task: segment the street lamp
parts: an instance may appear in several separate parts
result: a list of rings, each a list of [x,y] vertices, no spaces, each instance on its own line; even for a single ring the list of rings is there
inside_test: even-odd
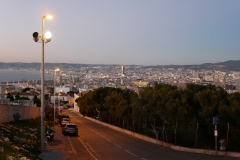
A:
[[[58,104],[59,108],[60,106],[60,97],[59,96],[61,96],[61,94],[62,90],[60,90],[58,94]]]
[[[45,134],[45,130],[44,115],[45,117],[44,110],[45,110],[44,105],[44,43],[50,42],[52,38],[51,39],[51,34],[47,33],[46,38],[44,36],[44,20],[45,18],[50,19],[53,17],[50,15],[46,15],[42,17],[42,35],[39,35],[38,32],[34,32],[33,34],[33,38],[35,42],[38,42],[40,39],[42,42],[42,57],[41,74],[41,150],[43,151],[45,146],[44,142]]]
[[[55,104],[55,92],[56,94],[55,88],[56,74],[56,72],[60,70],[61,69],[56,68],[58,69],[53,70],[55,71],[54,76],[54,121],[53,119],[54,123],[53,129],[55,125],[55,107],[56,109]]]

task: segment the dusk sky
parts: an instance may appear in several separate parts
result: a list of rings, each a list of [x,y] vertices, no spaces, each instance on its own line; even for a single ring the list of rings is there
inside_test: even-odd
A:
[[[45,45],[45,62],[56,63],[112,64],[127,65],[135,64],[136,65],[180,65],[210,63],[223,62],[229,60],[240,60],[240,0],[118,0],[51,0],[32,1],[28,0],[14,1],[1,0],[0,3],[0,31],[1,35],[0,42],[0,62],[41,62],[42,52],[41,43],[34,42],[32,36],[33,32],[39,32],[41,35],[42,16],[50,14],[54,17],[51,20],[45,19],[45,31],[50,31],[53,37],[51,42]]]

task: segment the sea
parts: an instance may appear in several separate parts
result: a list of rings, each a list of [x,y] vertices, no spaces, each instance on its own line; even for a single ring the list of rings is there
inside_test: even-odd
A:
[[[0,69],[0,82],[7,82],[20,81],[37,80],[41,80],[41,72],[26,71],[14,70],[8,70]],[[45,80],[50,80],[54,78],[54,75],[50,74],[45,74],[44,77]]]

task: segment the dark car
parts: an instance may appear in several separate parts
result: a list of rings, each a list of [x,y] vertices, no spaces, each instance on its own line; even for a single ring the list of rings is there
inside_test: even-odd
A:
[[[65,135],[69,134],[78,135],[78,128],[76,124],[72,123],[69,123],[65,124],[62,128],[62,133]]]

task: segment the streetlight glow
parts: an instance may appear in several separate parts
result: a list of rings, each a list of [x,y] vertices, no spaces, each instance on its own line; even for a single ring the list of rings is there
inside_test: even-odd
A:
[[[46,17],[48,19],[50,19],[54,18],[50,15],[45,15],[47,16],[43,16]]]
[[[48,39],[52,38],[52,36],[51,32],[47,31],[45,34],[45,38]]]
[[[47,31],[45,34],[45,39],[46,43],[51,41],[52,37],[52,36],[51,32]]]

